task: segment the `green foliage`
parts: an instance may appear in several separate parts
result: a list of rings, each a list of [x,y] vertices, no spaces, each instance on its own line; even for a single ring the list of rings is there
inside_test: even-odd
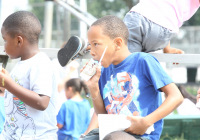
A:
[[[41,23],[42,27],[44,27],[44,20],[45,4],[44,0],[29,0],[29,5],[32,7],[31,12],[35,14],[37,16]],[[56,7],[54,3],[53,19],[54,17],[53,22],[53,29],[56,29],[56,13],[55,11]]]
[[[91,108],[93,108],[93,106],[92,99],[87,97],[84,95],[82,95],[82,98],[88,100],[88,101],[90,104]]]
[[[32,7],[31,12],[35,14],[38,18],[40,21],[42,25],[43,28],[44,14],[44,0],[29,0],[29,4],[32,5],[36,3],[41,3],[41,6],[36,6]]]
[[[102,17],[106,15],[115,15],[121,18],[123,18],[125,14],[125,13],[129,11],[129,9],[125,2],[122,0],[89,0],[87,1],[88,3],[88,12],[90,13],[94,16],[98,18]]]
[[[184,23],[185,26],[195,26],[200,25],[200,8],[189,20]]]
[[[197,92],[199,87],[195,86],[187,86],[186,89],[187,92],[195,96],[197,95]]]

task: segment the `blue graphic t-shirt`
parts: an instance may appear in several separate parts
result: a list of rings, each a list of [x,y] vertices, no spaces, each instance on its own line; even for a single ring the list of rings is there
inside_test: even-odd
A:
[[[102,97],[108,114],[121,114],[137,116],[146,116],[154,111],[161,105],[162,101],[160,92],[161,92],[160,88],[173,82],[169,76],[168,76],[159,63],[156,58],[155,58],[149,54],[139,52],[141,53],[134,53],[129,56],[123,61],[117,65],[111,65],[107,68],[103,68],[101,77],[99,81],[100,91]],[[163,119],[154,124],[155,131],[151,132],[149,135],[145,134],[143,136],[150,139],[159,139],[162,131],[163,125]]]

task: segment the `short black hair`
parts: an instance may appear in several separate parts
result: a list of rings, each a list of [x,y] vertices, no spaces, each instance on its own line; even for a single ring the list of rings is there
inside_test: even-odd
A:
[[[3,23],[3,26],[4,28],[8,33],[11,37],[15,37],[16,35],[20,35],[25,37],[29,42],[31,44],[33,44],[38,43],[40,32],[41,34],[41,25],[39,20],[33,13],[26,11],[18,11],[8,16]]]
[[[103,31],[104,34],[108,36],[112,39],[117,38],[115,37],[119,37],[123,38],[125,43],[127,44],[129,34],[128,29],[122,20],[115,16],[110,15],[106,15],[108,16],[105,16],[101,18],[94,22],[91,26],[95,26],[97,25],[102,27]]]

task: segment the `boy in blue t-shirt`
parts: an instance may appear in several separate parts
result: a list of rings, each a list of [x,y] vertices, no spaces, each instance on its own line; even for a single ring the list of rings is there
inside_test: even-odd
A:
[[[105,48],[108,47],[100,64],[105,68],[100,69],[98,67],[96,73],[87,83],[88,87],[89,87],[96,114],[125,114],[131,122],[131,126],[124,131],[117,131],[109,134],[104,138],[107,140],[134,139],[142,139],[159,140],[163,126],[163,118],[172,112],[175,108],[179,106],[183,100],[183,98],[180,92],[169,76],[168,76],[155,58],[149,54],[145,53],[130,53],[127,46],[128,34],[127,26],[118,18],[114,16],[106,16],[99,19],[91,25],[88,31],[88,39],[91,50],[90,54],[92,55],[93,59],[99,61]],[[95,130],[95,134],[91,132],[82,139],[92,139],[91,137],[98,138],[91,135],[98,135]],[[154,130],[149,134],[145,134],[146,129],[154,124]],[[164,92],[166,96],[166,100],[162,103],[160,92]]]

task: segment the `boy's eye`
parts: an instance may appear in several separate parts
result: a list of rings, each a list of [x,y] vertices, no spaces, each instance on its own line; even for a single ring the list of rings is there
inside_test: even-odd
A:
[[[99,45],[98,43],[94,43],[94,45],[95,47]]]

